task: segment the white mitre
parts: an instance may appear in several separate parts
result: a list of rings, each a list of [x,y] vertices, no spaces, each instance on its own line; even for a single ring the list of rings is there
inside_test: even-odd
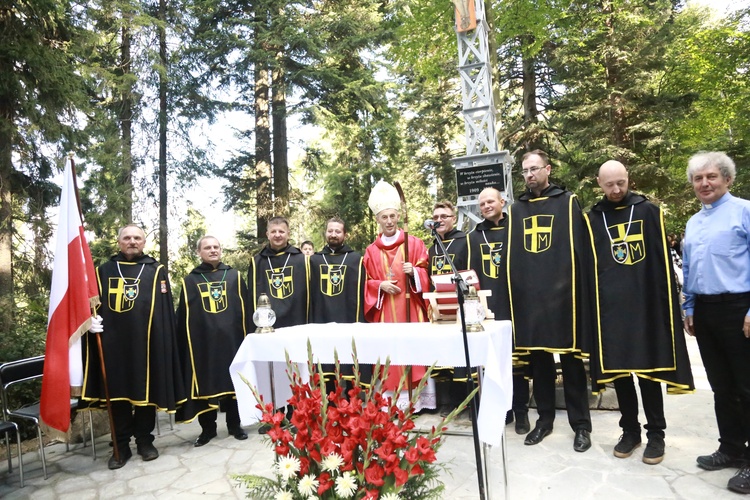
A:
[[[386,209],[391,209],[400,210],[400,198],[398,192],[394,186],[382,180],[380,180],[374,187],[370,194],[368,201],[368,204],[373,213],[376,215],[380,212]]]

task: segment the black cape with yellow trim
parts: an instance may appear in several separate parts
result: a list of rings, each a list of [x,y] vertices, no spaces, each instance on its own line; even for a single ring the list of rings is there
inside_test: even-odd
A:
[[[468,270],[466,233],[454,228],[443,236],[442,241],[446,249],[448,254],[455,265],[455,269],[451,267],[442,250],[435,240],[428,250],[429,264],[429,271],[430,275],[454,274],[455,270],[461,271]],[[430,290],[434,291],[435,287],[431,280],[430,285]]]
[[[594,339],[594,353],[591,357],[591,373],[594,389],[616,378],[634,373],[639,376],[667,384],[667,391],[673,393],[693,392],[694,386],[683,329],[680,309],[666,234],[662,210],[637,193],[628,193],[621,202],[614,204],[605,198],[597,203],[587,215],[593,245],[596,268],[596,306],[598,333]]]
[[[551,184],[536,198],[530,191],[524,192],[509,209],[507,266],[510,288],[510,303],[515,345],[518,350],[543,350],[551,352],[589,354],[592,322],[591,299],[591,277],[593,270],[589,256],[588,233],[577,197],[573,193]]]
[[[366,274],[361,253],[355,251],[346,245],[333,250],[327,244],[322,250],[310,256],[310,323],[350,323],[365,322],[364,313],[364,294]],[[340,374],[345,379],[353,379],[353,367],[349,358],[340,359]],[[371,365],[360,365],[360,380],[367,385],[371,381],[372,369]],[[335,364],[322,364],[323,374],[326,380],[331,380],[335,372]]]
[[[511,320],[506,260],[507,256],[507,217],[503,216],[496,224],[492,221],[486,219],[476,225],[467,237],[468,245],[468,257],[469,267],[477,273],[481,290],[490,290],[492,293],[487,299],[488,308],[495,314],[495,320]],[[528,351],[519,351],[514,349],[512,357],[514,369],[514,374],[526,375],[525,368],[528,364]]]
[[[492,293],[487,299],[488,308],[495,314],[495,320],[510,320],[510,313],[506,261],[507,239],[506,217],[502,217],[496,225],[492,221],[484,220],[475,226],[468,236],[468,257],[469,267],[477,273],[481,290],[490,290]]]
[[[220,397],[234,396],[235,392],[228,368],[247,333],[247,319],[245,315],[244,299],[247,295],[247,289],[238,271],[223,263],[214,268],[210,264],[202,263],[182,280],[182,292],[177,314],[177,331],[186,386],[189,390],[188,399],[177,411],[176,421],[191,422],[198,414],[218,409]]]
[[[261,293],[267,294],[276,317],[276,321],[273,327],[278,328],[308,323],[309,305],[309,270],[307,257],[296,247],[288,245],[283,249],[275,251],[268,246],[265,247],[251,260],[247,280],[249,290],[247,305],[250,319],[257,306],[257,299]]]
[[[362,255],[344,244],[340,249],[332,250],[328,245],[310,257],[310,323],[352,323],[364,321],[364,299],[365,273]]]
[[[150,256],[144,255],[128,262],[120,252],[98,268],[97,273],[101,302],[97,312],[103,319],[102,343],[110,398],[114,401],[128,401],[132,404],[142,406],[150,405],[171,412],[186,398],[176,337],[175,322],[171,288],[165,268]],[[106,401],[95,334],[88,333],[84,348],[84,383],[81,397],[95,406],[104,406]]]

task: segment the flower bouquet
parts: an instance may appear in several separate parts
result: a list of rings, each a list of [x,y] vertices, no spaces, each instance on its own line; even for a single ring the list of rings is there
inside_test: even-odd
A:
[[[291,363],[287,355],[287,369],[293,394],[287,403],[294,409],[290,422],[282,411],[276,412],[271,403],[265,403],[255,388],[251,386],[262,414],[262,422],[270,426],[266,436],[275,451],[275,462],[272,469],[274,477],[243,475],[235,477],[248,488],[247,497],[255,500],[368,499],[394,500],[399,499],[441,499],[444,488],[438,477],[440,465],[435,463],[446,425],[462,411],[474,395],[476,390],[435,428],[425,435],[414,432],[413,408],[432,371],[431,367],[413,392],[410,404],[406,411],[400,410],[392,399],[379,390],[388,373],[389,359],[381,371],[380,363],[375,365],[373,379],[366,383],[361,380],[355,345],[353,345],[353,375],[349,381],[343,380],[337,356],[331,390],[327,393],[321,365],[314,363],[311,346],[308,340],[308,361],[309,379],[305,381],[295,363]],[[394,397],[406,386],[406,370]]]

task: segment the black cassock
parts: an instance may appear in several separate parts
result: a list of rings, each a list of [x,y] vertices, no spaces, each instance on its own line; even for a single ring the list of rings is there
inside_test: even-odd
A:
[[[589,256],[590,252],[589,236],[580,206],[575,194],[551,184],[539,197],[534,197],[527,191],[509,208],[508,255],[507,261],[510,290],[510,303],[515,345],[520,350],[531,349],[562,353],[588,353],[590,349],[592,314],[590,309],[592,269]]]
[[[174,312],[170,285],[165,268],[150,256],[143,255],[133,261],[127,261],[120,252],[98,268],[97,273],[101,303],[96,313],[102,316],[104,331],[101,335],[110,398],[114,401],[127,401],[134,405],[151,405],[160,410],[174,411],[177,404],[183,402],[186,396],[176,340]],[[84,383],[82,397],[94,406],[106,404],[106,398],[102,381],[95,335],[88,333],[84,348]]]
[[[694,388],[683,328],[679,302],[666,235],[662,210],[637,193],[629,193],[616,205],[604,198],[586,215],[593,238],[596,269],[596,320],[598,329],[591,358],[591,371],[594,388],[630,372],[642,377],[667,384],[667,391],[672,393],[691,392]]]
[[[177,331],[186,386],[188,390],[188,399],[177,412],[176,421],[190,422],[200,413],[219,409],[219,398],[234,396],[235,392],[228,368],[248,331],[248,319],[245,313],[244,301],[247,294],[247,289],[238,271],[223,263],[214,268],[208,264],[203,263],[182,280],[182,291],[177,314]]]
[[[308,323],[309,305],[309,271],[307,257],[297,248],[287,244],[287,247],[278,251],[272,250],[269,246],[265,247],[251,260],[247,280],[249,292],[247,301],[248,313],[251,317],[255,310],[258,298],[261,293],[267,294],[276,316],[275,329]]]

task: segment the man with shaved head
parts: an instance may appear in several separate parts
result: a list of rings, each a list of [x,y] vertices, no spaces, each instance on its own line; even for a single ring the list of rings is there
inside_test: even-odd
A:
[[[597,181],[605,195],[587,215],[593,243],[596,266],[595,279],[599,335],[594,335],[594,351],[591,357],[591,375],[594,392],[613,381],[621,414],[620,424],[623,433],[614,449],[614,456],[627,459],[641,443],[641,426],[638,420],[638,399],[632,375],[637,375],[646,421],[647,444],[642,459],[646,464],[659,464],[663,459],[665,447],[664,439],[666,426],[661,383],[666,383],[668,393],[677,394],[692,392],[694,388],[682,325],[680,309],[662,210],[641,195],[628,190],[628,172],[621,162],[610,160],[601,165]]]
[[[477,274],[481,288],[493,292],[487,299],[488,308],[493,312],[496,320],[511,320],[506,265],[507,241],[507,219],[503,210],[506,202],[499,190],[489,187],[481,191],[478,198],[479,208],[484,220],[477,224],[467,237],[469,265]],[[517,434],[526,434],[531,430],[528,418],[529,386],[523,372],[529,362],[520,360],[529,357],[527,352],[525,357],[514,353],[513,394],[512,408],[506,416],[506,424],[511,423],[515,417],[515,429]]]

